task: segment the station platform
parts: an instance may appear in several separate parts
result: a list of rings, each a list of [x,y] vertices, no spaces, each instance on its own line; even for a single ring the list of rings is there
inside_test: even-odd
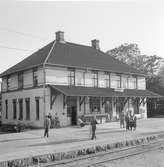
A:
[[[60,153],[64,153],[79,150],[83,150],[89,148],[98,146],[102,146],[106,144],[111,144],[119,142],[124,142],[154,136],[158,137],[158,135],[164,134],[164,118],[150,118],[152,119],[141,120],[137,120],[137,127],[136,131],[127,131],[123,128],[120,128],[119,122],[113,122],[102,124],[97,124],[96,137],[95,141],[90,139],[89,130],[89,125],[81,128],[81,127],[76,126],[57,129],[50,129],[49,138],[43,138],[44,129],[34,130],[18,133],[2,134],[0,136],[0,166],[4,166],[10,161],[26,159],[31,159],[35,157],[39,157],[41,156]]]

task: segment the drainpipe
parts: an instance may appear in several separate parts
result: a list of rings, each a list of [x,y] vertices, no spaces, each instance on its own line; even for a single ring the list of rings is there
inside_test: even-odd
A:
[[[43,118],[44,120],[46,113],[46,88],[45,90],[46,86],[46,70],[45,72],[46,63],[54,47],[56,43],[56,42],[55,40],[45,60],[43,64],[43,103],[44,107]]]

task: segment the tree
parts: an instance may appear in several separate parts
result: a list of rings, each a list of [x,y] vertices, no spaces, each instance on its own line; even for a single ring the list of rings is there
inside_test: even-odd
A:
[[[145,73],[146,74],[150,75],[154,75],[154,74],[158,73],[160,67],[164,60],[160,57],[155,55],[149,56],[145,55],[141,55],[140,49],[139,49],[137,44],[126,44],[128,43],[124,44],[111,50],[107,51],[107,55],[108,54],[121,61]]]
[[[107,51],[107,55],[108,54],[121,61],[141,71],[146,74],[147,74],[146,82],[147,84],[147,89],[164,96],[164,59],[156,55],[152,55],[150,56],[146,55],[142,55],[139,48],[137,44],[124,44],[111,50]],[[159,104],[161,107],[159,110],[163,111],[164,107],[164,101],[160,99]],[[148,101],[148,108],[150,105],[150,109],[152,112],[152,107],[155,108],[155,107],[151,105],[155,105],[154,101]]]

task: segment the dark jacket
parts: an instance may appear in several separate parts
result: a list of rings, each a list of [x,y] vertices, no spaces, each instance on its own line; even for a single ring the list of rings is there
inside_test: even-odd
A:
[[[46,117],[44,123],[44,128],[48,128],[49,130],[51,123],[50,118]]]
[[[97,120],[93,118],[91,121],[91,124],[92,128],[96,129]]]

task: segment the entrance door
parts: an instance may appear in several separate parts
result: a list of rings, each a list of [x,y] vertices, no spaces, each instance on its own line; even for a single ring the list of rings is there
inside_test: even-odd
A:
[[[69,97],[71,96],[67,97],[67,112],[68,116],[72,117],[71,118],[71,125],[77,125],[77,98],[75,97]]]
[[[76,106],[72,106],[71,113],[71,121],[72,125],[77,125],[77,107]]]

